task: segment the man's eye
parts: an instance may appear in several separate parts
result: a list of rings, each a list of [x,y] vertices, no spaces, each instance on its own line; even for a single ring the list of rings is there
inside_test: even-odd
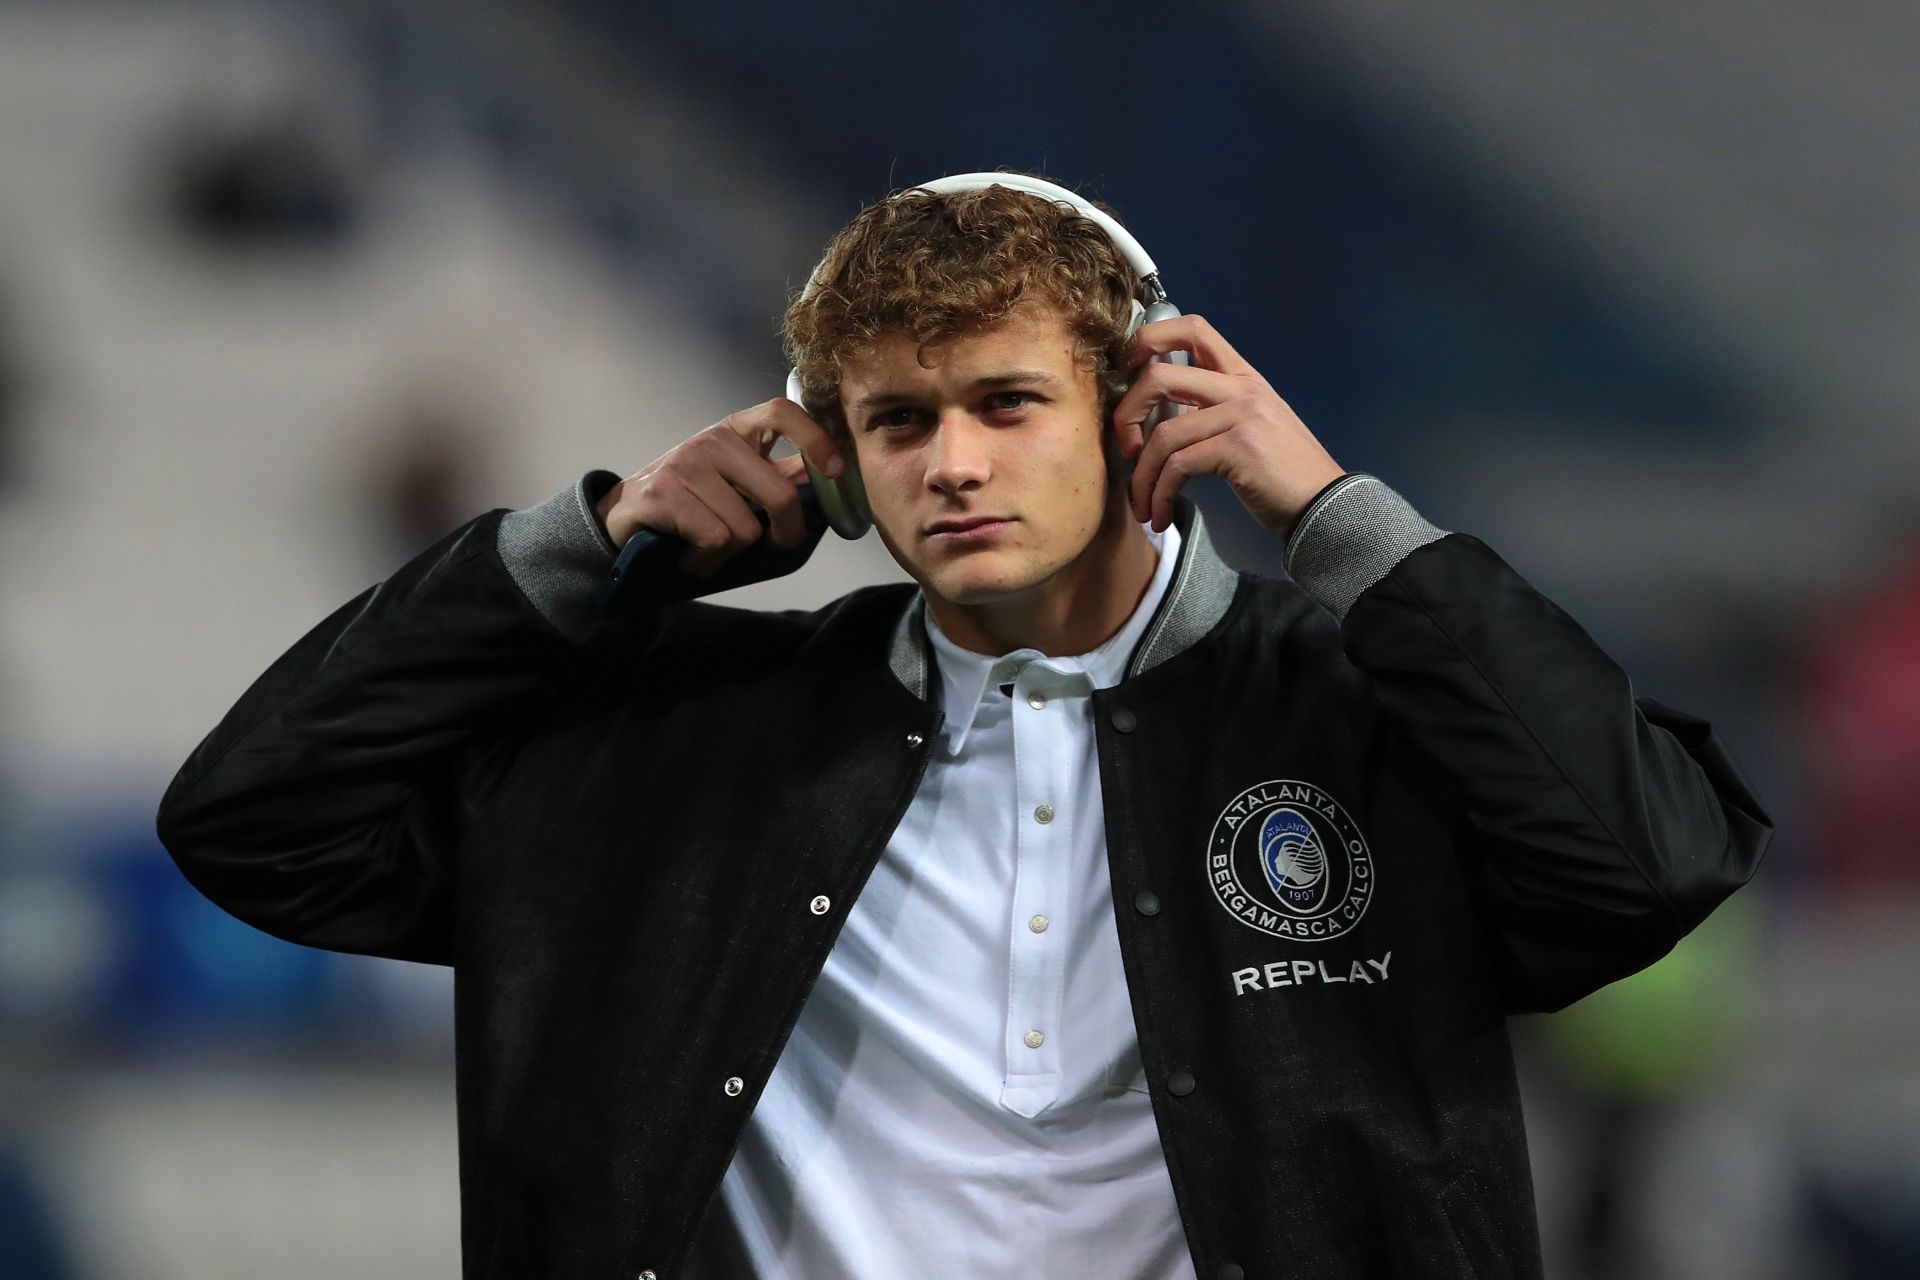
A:
[[[1025,408],[1028,403],[1042,398],[1036,393],[1023,391],[992,392],[987,398],[986,407],[993,412],[1006,412]],[[918,416],[918,411],[910,408],[898,408],[877,413],[868,420],[868,429],[873,430],[885,430],[911,426]]]

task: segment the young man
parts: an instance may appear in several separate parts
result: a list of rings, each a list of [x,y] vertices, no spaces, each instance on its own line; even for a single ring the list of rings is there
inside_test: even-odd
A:
[[[787,326],[809,409],[782,398],[732,415],[626,479],[599,470],[529,511],[483,514],[326,619],[258,680],[185,765],[160,806],[160,834],[189,879],[242,920],[308,945],[455,965],[464,1264],[466,1276],[1538,1276],[1540,1267],[1523,1130],[1502,1014],[1558,1007],[1657,958],[1754,871],[1772,824],[1708,724],[1641,696],[1584,632],[1472,535],[1437,530],[1374,476],[1343,472],[1261,376],[1197,315],[1126,329],[1137,279],[1093,222],[1039,195],[992,187],[885,199],[843,229]],[[815,611],[756,612],[686,601],[602,624],[588,602],[619,548],[642,526],[688,539],[683,565],[708,573],[764,535],[746,500],[762,503],[774,544],[801,546],[800,459],[768,457],[783,436],[825,470],[843,449],[820,422],[840,423],[883,541],[914,582],[859,589]],[[1238,573],[1219,560],[1183,481],[1215,473],[1286,547],[1288,579]],[[1143,438],[1142,423],[1165,401],[1191,406]]]

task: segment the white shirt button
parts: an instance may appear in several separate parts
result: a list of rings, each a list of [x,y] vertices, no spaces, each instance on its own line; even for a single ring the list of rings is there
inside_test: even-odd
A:
[[[1043,914],[1036,914],[1029,919],[1028,926],[1033,933],[1042,933],[1046,931],[1050,922],[1047,916]]]
[[[1034,694],[1029,697],[1028,701],[1030,706],[1036,709],[1044,708],[1047,700],[1044,696]]]
[[[1035,808],[1034,815],[1036,821],[1043,824],[1050,823],[1054,816],[1054,808],[1049,804],[1042,803]]]
[[[728,1096],[738,1096],[744,1090],[744,1082],[742,1078],[737,1076],[732,1076],[726,1080],[723,1087],[725,1092]]]
[[[831,903],[829,898],[824,895],[817,895],[810,900],[810,909],[814,915],[823,915],[830,909]]]
[[[1045,1038],[1044,1033],[1036,1028],[1025,1033],[1024,1042],[1028,1047],[1037,1049],[1043,1045]]]

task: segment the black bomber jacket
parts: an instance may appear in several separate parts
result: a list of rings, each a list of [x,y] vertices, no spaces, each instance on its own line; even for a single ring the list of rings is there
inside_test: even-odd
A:
[[[1236,571],[1221,560],[1190,497],[1174,500],[1183,541],[1174,577],[1117,686],[1091,694],[1115,917],[1146,1081],[1197,1274],[1214,1278],[1539,1277],[1541,1264],[1526,1145],[1504,1015],[1559,1008],[1658,959],[1755,871],[1773,824],[1710,723],[1644,696],[1580,626],[1473,535],[1436,529],[1376,476],[1349,472],[1320,492],[1288,540],[1283,578]],[[684,600],[601,621],[590,600],[615,555],[592,504],[615,475],[596,470],[540,505],[477,516],[326,617],[259,677],[184,763],[159,805],[158,834],[191,884],[242,921],[297,944],[453,966],[463,1275],[469,1279],[692,1280],[725,1268],[689,1261],[697,1229],[846,914],[913,796],[940,737],[940,683],[914,582],[864,586],[814,610],[759,611]]]

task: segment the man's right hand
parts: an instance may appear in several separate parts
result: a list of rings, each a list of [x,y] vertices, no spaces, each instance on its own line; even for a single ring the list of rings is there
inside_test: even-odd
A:
[[[767,511],[774,545],[787,550],[804,543],[807,533],[797,487],[808,478],[800,452],[774,460],[767,456],[778,439],[787,438],[825,474],[834,475],[840,452],[825,429],[796,402],[778,396],[762,404],[730,414],[610,488],[599,500],[596,511],[616,547],[623,547],[638,528],[675,534],[690,544],[677,563],[681,570],[707,577],[763,536],[762,524],[747,504],[749,497]]]

